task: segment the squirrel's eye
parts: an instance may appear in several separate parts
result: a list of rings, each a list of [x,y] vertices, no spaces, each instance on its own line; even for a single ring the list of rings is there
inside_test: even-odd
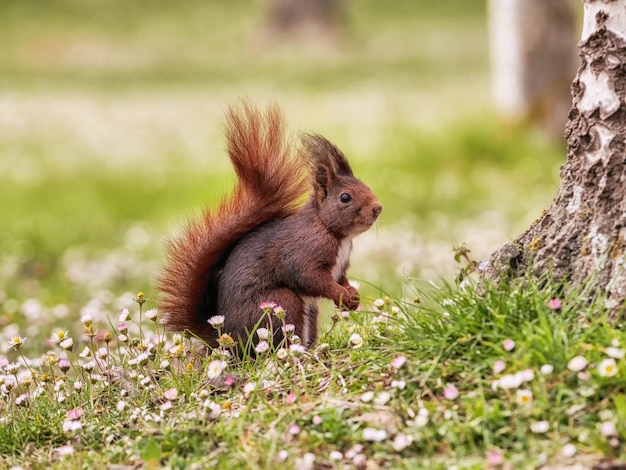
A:
[[[352,196],[350,194],[346,193],[342,193],[340,196],[340,199],[342,203],[347,203],[351,201],[352,200]]]

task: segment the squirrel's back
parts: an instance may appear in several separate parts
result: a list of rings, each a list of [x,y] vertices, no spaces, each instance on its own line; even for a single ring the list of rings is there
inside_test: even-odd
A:
[[[287,136],[285,123],[282,114],[277,106],[271,106],[264,113],[244,103],[237,107],[230,107],[227,112],[226,125],[227,150],[237,174],[237,183],[231,195],[222,201],[215,210],[205,209],[200,217],[190,222],[177,237],[168,242],[165,266],[157,280],[157,286],[161,293],[160,306],[165,326],[172,331],[189,331],[207,339],[215,333],[206,320],[214,313],[217,300],[217,277],[229,253],[239,240],[259,226],[269,221],[284,218],[295,213],[311,187],[306,165]]]

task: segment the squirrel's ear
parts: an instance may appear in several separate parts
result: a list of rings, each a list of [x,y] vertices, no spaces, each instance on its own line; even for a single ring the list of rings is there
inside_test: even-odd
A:
[[[353,177],[353,172],[345,156],[338,148],[325,138],[317,134],[304,134],[301,138],[303,144],[309,155],[313,158],[315,166],[326,166],[332,174],[339,175],[349,176]]]
[[[314,183],[315,198],[319,201],[321,201],[327,197],[332,180],[332,175],[329,170],[329,168],[323,165],[319,165],[314,168],[315,185]]]

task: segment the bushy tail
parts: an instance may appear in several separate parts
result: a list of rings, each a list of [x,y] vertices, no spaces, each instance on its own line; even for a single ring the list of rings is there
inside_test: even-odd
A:
[[[280,109],[275,105],[262,112],[245,103],[228,108],[226,119],[226,134],[229,154],[238,177],[233,193],[214,210],[207,209],[195,220],[190,221],[178,237],[168,242],[166,263],[157,281],[161,296],[159,307],[166,327],[174,331],[188,331],[205,338],[212,336],[212,329],[206,322],[214,314],[217,294],[216,276],[227,255],[238,240],[256,227],[270,220],[286,217],[296,211],[311,187],[304,162],[286,135],[286,126]]]

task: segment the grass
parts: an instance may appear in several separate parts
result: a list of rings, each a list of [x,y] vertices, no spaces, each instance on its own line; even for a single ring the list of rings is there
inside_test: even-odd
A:
[[[208,359],[194,352],[198,344],[167,335],[160,337],[145,308],[128,303],[132,316],[124,321],[127,332],[116,325],[125,318],[83,315],[83,335],[62,332],[63,339],[74,336],[73,345],[51,343],[40,362],[25,359],[34,338],[14,337],[9,366],[19,369],[3,376],[0,454],[4,465],[39,465],[51,459],[55,468],[73,468],[78,464],[98,467],[115,464],[178,468],[218,465],[222,468],[306,468],[306,462],[315,460],[315,468],[351,468],[365,465],[398,468],[485,468],[501,461],[511,466],[565,465],[579,461],[591,465],[603,458],[624,459],[622,442],[626,435],[626,375],[622,347],[626,339],[621,327],[607,322],[602,298],[588,304],[569,288],[567,296],[554,281],[529,279],[514,285],[483,285],[478,291],[472,283],[465,283],[463,289],[415,284],[415,297],[408,299],[377,299],[369,308],[341,317],[323,331],[317,349],[300,353],[295,346],[260,353],[258,359],[244,358],[242,364],[223,356],[226,346],[218,348]],[[254,345],[262,341],[254,334]]]

